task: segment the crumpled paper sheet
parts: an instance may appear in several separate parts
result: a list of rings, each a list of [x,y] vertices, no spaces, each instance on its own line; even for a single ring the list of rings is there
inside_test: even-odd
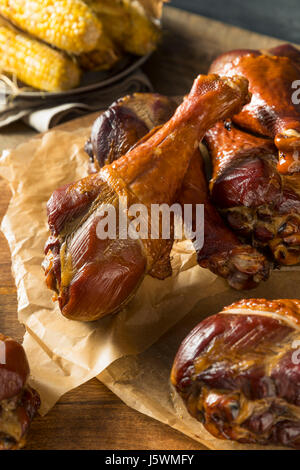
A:
[[[12,190],[12,199],[2,223],[2,229],[8,241],[12,256],[12,267],[18,291],[18,318],[26,327],[24,346],[29,359],[32,375],[32,385],[38,389],[42,399],[42,414],[46,413],[63,394],[96,376],[129,406],[175,428],[199,442],[199,448],[225,449],[260,448],[259,446],[245,446],[213,438],[197,421],[190,417],[170,386],[169,377],[173,359],[182,340],[197,323],[207,316],[218,312],[226,305],[244,297],[294,298],[299,296],[300,273],[298,267],[283,268],[281,272],[274,271],[269,280],[250,292],[239,292],[229,289],[225,281],[196,265],[195,254],[191,244],[187,241],[176,244],[173,250],[173,276],[165,281],[158,281],[147,276],[134,299],[121,313],[92,323],[84,323],[67,320],[60,314],[57,304],[52,304],[51,293],[45,286],[42,268],[43,249],[48,233],[46,214],[46,202],[53,190],[86,174],[88,160],[83,148],[95,115],[68,124],[33,139],[11,151],[4,151],[0,161],[0,173],[8,182]]]
[[[254,290],[246,292],[237,292],[229,289],[212,295],[208,292],[206,297],[202,298],[187,316],[178,323],[157,342],[144,352],[136,356],[126,357],[115,362],[99,375],[99,379],[129,406],[176,429],[199,442],[199,449],[208,448],[218,450],[259,450],[278,449],[279,447],[270,446],[244,445],[224,440],[217,439],[210,435],[201,424],[189,415],[181,399],[176,393],[170,383],[170,373],[173,361],[180,344],[187,334],[203,319],[208,316],[220,312],[224,306],[244,297],[252,298],[259,297],[265,297],[269,299],[284,298],[299,298],[300,272],[289,267],[287,271],[273,272],[269,280]],[[165,447],[161,442],[161,448]]]
[[[82,148],[90,132],[90,127],[79,127],[82,121],[77,120],[75,130],[57,129],[35,138],[10,151],[4,151],[0,161],[0,173],[8,182],[12,191],[12,198],[2,224],[2,229],[10,246],[12,261],[12,269],[18,292],[18,318],[27,327],[24,344],[31,368],[32,384],[40,393],[42,401],[41,414],[46,413],[63,394],[98,375],[117,359],[142,352],[148,348],[191,310],[200,299],[227,289],[226,284],[211,273],[197,266],[194,251],[189,241],[177,243],[172,251],[174,272],[171,278],[160,281],[147,276],[131,303],[117,315],[107,317],[96,322],[85,323],[68,320],[61,315],[57,303],[52,302],[52,293],[45,287],[43,271],[41,267],[44,245],[48,236],[46,212],[46,203],[55,188],[85,176],[87,171],[87,156]]]

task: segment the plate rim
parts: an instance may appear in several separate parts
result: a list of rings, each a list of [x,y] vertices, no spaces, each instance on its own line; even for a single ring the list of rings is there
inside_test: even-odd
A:
[[[127,76],[135,70],[145,63],[152,54],[151,52],[143,56],[139,57],[121,71],[112,76],[101,81],[96,83],[75,88],[61,92],[49,92],[40,90],[40,91],[21,92],[16,95],[8,91],[6,96],[15,96],[15,99],[19,98],[42,99],[40,98],[46,99],[61,98],[78,95],[97,90],[113,84],[118,81]]]

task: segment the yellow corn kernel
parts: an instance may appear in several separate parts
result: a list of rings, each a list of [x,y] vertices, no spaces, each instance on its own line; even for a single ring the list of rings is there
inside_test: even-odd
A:
[[[130,20],[129,21],[129,28],[130,34],[127,35],[125,40],[124,49],[132,54],[143,55],[147,54],[155,50],[161,36],[160,28],[144,14],[143,10],[137,8],[128,0],[123,0],[125,7],[128,12]]]
[[[53,49],[49,46],[38,41],[18,31],[14,28],[7,26],[1,22],[0,25],[0,71],[14,75],[20,80],[28,85],[39,89],[54,92],[63,91],[78,86],[80,79],[80,71],[77,65],[69,58],[62,53]]]
[[[117,44],[124,50],[133,54],[142,55],[152,52],[155,48],[160,38],[161,33],[159,28],[155,22],[147,16],[145,9],[141,7],[138,3],[130,0],[86,0],[86,2],[97,15],[101,22],[104,29]]]
[[[0,0],[0,14],[25,31],[51,45],[70,53],[77,54],[93,50],[96,46],[102,30],[101,24],[98,18],[84,2],[80,0]]]

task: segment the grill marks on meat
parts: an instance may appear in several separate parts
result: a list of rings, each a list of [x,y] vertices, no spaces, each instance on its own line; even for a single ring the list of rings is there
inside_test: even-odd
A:
[[[252,241],[253,246],[268,247],[278,265],[292,265],[300,263],[300,185],[299,181],[300,119],[300,106],[293,95],[300,71],[300,52],[292,46],[285,45],[266,51],[244,50],[231,51],[220,56],[212,64],[210,70],[222,74],[229,75],[239,73],[249,79],[249,88],[252,94],[251,102],[237,115],[233,117],[233,121],[239,128],[231,124],[227,130],[220,122],[207,132],[206,140],[213,160],[213,177],[210,185],[213,203],[218,207],[228,223],[239,236],[245,236]]]

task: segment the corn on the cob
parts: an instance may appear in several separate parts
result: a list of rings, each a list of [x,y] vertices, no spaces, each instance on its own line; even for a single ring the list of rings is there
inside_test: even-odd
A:
[[[163,5],[164,1],[166,3],[171,0],[139,0],[140,5],[141,4],[148,16],[154,19],[160,19],[162,15]]]
[[[93,50],[96,46],[102,30],[101,24],[98,18],[84,2],[80,0],[0,0],[0,14],[25,31],[51,45],[70,53],[77,54]]]
[[[23,82],[31,86],[42,90],[51,91],[63,91],[79,85],[80,73],[78,66],[70,59],[63,54],[40,42],[20,32],[0,21],[0,71],[15,75]]]
[[[84,0],[98,16],[105,30],[116,43],[127,52],[139,55],[144,55],[154,50],[160,37],[160,30],[157,26],[146,14],[144,9],[136,2],[129,0]]]
[[[126,51],[139,55],[144,55],[153,51],[156,47],[161,35],[161,32],[158,26],[145,15],[143,9],[137,7],[129,0],[123,0],[125,8],[128,11],[130,20],[129,27],[130,34],[126,38],[124,47]]]
[[[108,35],[103,32],[101,36],[95,49],[89,53],[81,54],[78,58],[78,62],[81,67],[86,70],[106,70],[111,68],[119,60],[121,56],[120,52]]]

